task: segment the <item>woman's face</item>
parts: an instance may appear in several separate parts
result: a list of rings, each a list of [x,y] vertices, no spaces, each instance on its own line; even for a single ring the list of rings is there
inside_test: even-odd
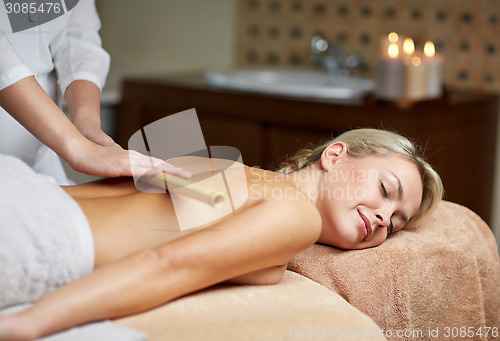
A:
[[[347,155],[345,150],[338,152],[334,150],[330,152],[324,151],[321,162],[324,173],[324,179],[320,184],[318,205],[323,221],[323,228],[318,242],[345,249],[360,249],[376,246],[384,242],[391,231],[395,232],[403,228],[405,224],[417,211],[421,203],[422,191],[422,185],[420,175],[415,164],[404,157],[396,155],[384,156],[373,155],[362,158],[353,158]]]

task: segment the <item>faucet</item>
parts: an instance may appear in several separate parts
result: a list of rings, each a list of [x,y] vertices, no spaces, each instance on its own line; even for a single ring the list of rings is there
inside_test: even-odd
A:
[[[311,48],[310,63],[317,67],[325,67],[328,73],[332,78],[339,79],[345,79],[350,77],[351,70],[356,69],[365,69],[367,65],[363,55],[359,53],[349,55],[344,47],[328,42],[321,34],[315,34],[311,40]]]

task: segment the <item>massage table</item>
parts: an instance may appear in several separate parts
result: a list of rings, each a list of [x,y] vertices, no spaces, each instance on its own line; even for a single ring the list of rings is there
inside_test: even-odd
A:
[[[488,226],[471,209],[443,200],[435,212],[417,225],[397,232],[376,248],[353,251],[343,251],[324,245],[313,245],[297,255],[290,261],[284,277],[278,285],[258,286],[219,285],[178,299],[146,312],[115,320],[114,324],[104,322],[67,331],[53,337],[50,341],[68,341],[71,334],[82,340],[125,341],[122,337],[110,338],[117,330],[131,336],[130,340],[143,340],[144,332],[152,340],[290,340],[306,338],[335,338],[359,340],[499,340],[500,314],[500,260],[494,236]],[[33,170],[16,158],[0,155],[2,187],[0,228],[0,262],[2,266],[0,307],[22,309],[21,304],[34,302],[47,293],[90,272],[93,265],[92,237],[83,213],[75,201],[69,200],[67,194],[51,180]],[[85,337],[88,330],[95,336]]]
[[[276,286],[220,285],[186,296],[147,312],[115,320],[116,324],[148,333],[150,341],[171,340],[281,340],[314,339],[373,340],[500,340],[500,262],[496,242],[490,228],[474,213],[465,207],[443,200],[436,211],[417,225],[394,234],[381,246],[365,250],[343,251],[327,246],[315,244],[294,257],[289,264],[282,280]]]

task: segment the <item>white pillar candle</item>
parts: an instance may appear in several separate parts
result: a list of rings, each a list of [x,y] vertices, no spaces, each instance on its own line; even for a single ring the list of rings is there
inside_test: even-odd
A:
[[[405,75],[403,62],[400,57],[399,48],[397,43],[390,43],[387,48],[387,53],[381,54],[376,63],[376,72],[375,79],[376,85],[375,90],[375,94],[377,98],[388,100],[401,99],[404,95],[404,79]]]
[[[435,53],[434,43],[427,41],[424,46],[424,63],[427,69],[427,97],[432,98],[439,98],[442,94],[442,65],[443,59],[441,55]]]
[[[423,99],[427,97],[427,69],[425,63],[423,63],[422,58],[418,53],[414,53],[409,62],[406,66],[405,98],[415,100]]]

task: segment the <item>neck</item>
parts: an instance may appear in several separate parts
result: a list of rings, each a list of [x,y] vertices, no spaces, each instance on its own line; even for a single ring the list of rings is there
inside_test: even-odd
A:
[[[324,176],[324,172],[320,166],[319,161],[313,164],[292,173],[286,174],[285,180],[296,187],[309,201],[316,205],[318,201],[321,182]]]

